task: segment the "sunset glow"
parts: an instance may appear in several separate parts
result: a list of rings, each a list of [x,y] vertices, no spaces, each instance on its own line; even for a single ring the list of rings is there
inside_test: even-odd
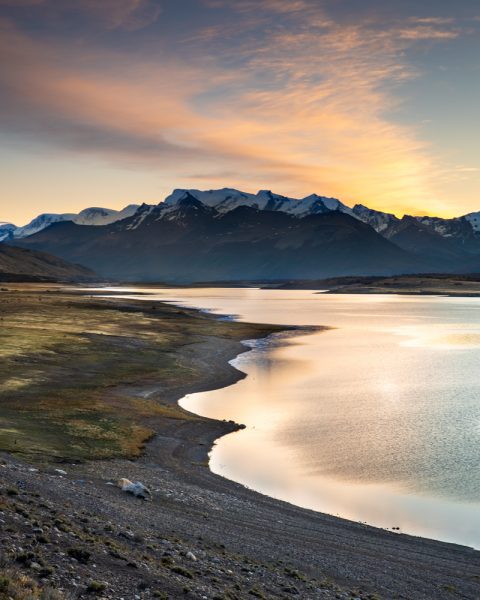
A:
[[[480,170],[477,133],[479,89],[478,64],[480,13],[467,0],[410,2],[348,1],[273,0],[228,2],[221,0],[120,0],[112,1],[0,0],[1,101],[0,105],[2,198],[0,220],[22,224],[40,212],[70,212],[95,204],[118,209],[128,203],[159,202],[175,187],[234,187],[253,192],[265,188],[298,198],[314,192],[392,212],[456,216],[480,209]]]

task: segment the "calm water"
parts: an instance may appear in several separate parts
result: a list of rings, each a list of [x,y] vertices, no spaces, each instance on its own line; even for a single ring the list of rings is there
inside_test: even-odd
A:
[[[180,402],[185,408],[210,417],[230,419],[247,424],[246,430],[219,439],[211,455],[211,470],[264,493],[310,508],[383,527],[400,527],[400,531],[480,547],[480,299],[373,295],[328,295],[307,291],[289,291],[242,289],[153,290],[153,297],[230,315],[242,321],[300,325],[327,325],[336,329],[277,337],[269,343],[254,343],[252,351],[239,357],[232,363],[249,377],[225,389],[187,396]]]

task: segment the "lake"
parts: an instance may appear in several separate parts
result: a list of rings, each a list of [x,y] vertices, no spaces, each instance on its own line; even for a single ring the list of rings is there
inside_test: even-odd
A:
[[[302,290],[264,290],[248,288],[174,289],[137,288],[124,291],[133,297],[135,292],[149,292],[149,299],[166,300],[251,322],[306,326],[329,326],[327,331],[300,331],[249,344],[252,350],[236,358],[232,364],[249,376],[232,386],[218,390],[190,395],[181,400],[181,406],[198,414],[245,423],[246,429],[219,439],[211,453],[210,466],[214,472],[266,494],[308,508],[386,528],[480,548],[480,299],[419,296],[327,294]]]

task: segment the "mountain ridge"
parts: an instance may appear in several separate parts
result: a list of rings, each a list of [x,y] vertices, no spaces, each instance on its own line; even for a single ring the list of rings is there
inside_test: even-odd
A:
[[[83,226],[70,222],[59,222],[34,235],[15,242],[23,246],[54,253],[72,262],[79,262],[93,269],[102,276],[126,280],[175,282],[238,279],[304,278],[345,274],[362,274],[370,272],[388,274],[409,269],[414,263],[425,270],[435,266],[428,262],[422,263],[378,234],[368,225],[348,214],[338,211],[329,211],[299,218],[281,211],[268,211],[242,205],[223,213],[204,204],[192,196],[186,195],[172,209],[167,206],[143,207],[132,217],[103,227]]]
[[[225,188],[206,190],[177,188],[162,201],[157,204],[130,204],[120,210],[97,207],[89,207],[77,213],[42,213],[27,224],[20,227],[8,222],[0,222],[0,242],[9,239],[27,237],[47,227],[55,222],[72,221],[81,225],[106,225],[132,216],[140,210],[152,210],[156,207],[162,207],[165,212],[173,210],[178,202],[186,195],[192,196],[207,206],[215,208],[220,214],[244,205],[262,210],[279,211],[302,218],[305,216],[338,210],[369,224],[379,233],[383,233],[406,217],[410,217],[425,225],[429,225],[437,233],[443,236],[450,236],[449,228],[461,221],[467,222],[475,233],[480,233],[480,211],[448,219],[428,215],[419,216],[405,215],[398,217],[394,214],[370,208],[363,204],[357,203],[351,208],[336,198],[311,194],[303,198],[295,198],[281,195],[268,190],[259,190],[256,194],[241,191],[234,188]]]
[[[475,213],[454,219],[408,216],[401,218],[357,204],[352,209],[336,199],[313,194],[301,199],[288,198],[264,189],[252,195],[229,187],[218,190],[175,189],[165,200],[156,205],[142,204],[127,217],[104,224],[92,224],[87,221],[59,220],[27,237],[14,239],[10,243],[56,254],[69,261],[84,264],[105,277],[125,279],[179,281],[282,278],[318,278],[346,275],[386,275],[427,272],[480,272],[480,229],[476,228]]]
[[[71,263],[50,254],[38,251],[10,246],[6,244],[0,244],[0,281],[42,281],[47,282],[60,281],[67,282],[92,281],[98,278],[96,274],[91,270],[80,265]]]
[[[18,238],[27,237],[42,230],[56,222],[71,221],[81,225],[92,225],[99,226],[108,224],[131,216],[135,213],[139,206],[138,204],[130,204],[120,210],[111,209],[100,207],[92,207],[86,208],[77,213],[42,213],[23,226],[18,227],[12,223],[0,222],[0,242]]]

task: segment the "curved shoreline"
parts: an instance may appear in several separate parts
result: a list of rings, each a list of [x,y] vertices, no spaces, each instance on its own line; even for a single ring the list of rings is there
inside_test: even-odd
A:
[[[97,567],[74,565],[83,579],[102,577],[117,587],[115,598],[134,593],[143,598],[153,597],[148,591],[160,581],[169,598],[183,597],[182,587],[188,584],[192,598],[278,598],[327,599],[355,597],[370,600],[377,598],[452,599],[452,590],[462,597],[474,600],[480,597],[480,553],[466,547],[391,532],[305,509],[268,497],[211,472],[206,463],[210,449],[218,438],[237,429],[235,423],[197,417],[184,419],[152,416],[148,421],[156,435],[146,446],[144,454],[136,460],[117,459],[64,465],[65,474],[57,475],[51,467],[31,471],[29,465],[11,456],[1,472],[2,482],[9,486],[22,484],[21,493],[15,500],[16,505],[41,523],[50,522],[52,511],[76,536],[61,532],[53,534],[65,537],[63,544],[87,546]],[[229,386],[246,376],[228,362],[249,349],[240,342],[247,325],[233,324],[238,337],[207,334],[175,349],[175,363],[201,374],[194,382],[182,385],[154,381],[149,385],[130,385],[126,388],[133,398],[146,398],[174,406],[186,394]],[[152,502],[142,502],[125,494],[109,483],[124,477],[146,483],[153,491]],[[168,310],[169,317],[181,328],[183,318],[212,319],[193,309]],[[158,311],[139,302],[111,301],[120,310],[127,312],[141,311],[153,317]],[[288,328],[254,326],[260,336]],[[190,551],[198,558],[194,564],[185,557]],[[69,573],[70,565],[61,564],[62,575]],[[147,591],[138,592],[138,586],[147,582]],[[129,566],[118,557],[125,556],[134,566]],[[183,570],[171,571],[170,564]],[[14,512],[14,525],[18,520],[18,512]],[[187,570],[193,579],[182,575]],[[110,545],[102,545],[105,537]]]
[[[262,475],[264,471],[268,479],[268,469],[261,472],[259,478],[252,477],[252,472],[242,470],[236,466],[232,469],[228,470],[228,460],[221,460],[226,454],[221,451],[214,454],[217,445],[223,437],[236,432],[240,433],[239,429],[248,429],[256,424],[255,417],[250,425],[238,427],[232,431],[228,431],[214,441],[208,453],[209,467],[212,473],[272,499],[289,503],[296,507],[332,516],[338,517],[351,522],[359,522],[377,529],[395,531],[397,535],[408,535],[418,538],[463,546],[479,551],[480,546],[471,539],[461,539],[459,530],[454,527],[456,513],[452,515],[450,531],[455,533],[450,539],[441,535],[444,530],[432,528],[430,536],[427,532],[420,530],[423,524],[422,516],[429,515],[428,511],[434,511],[442,506],[442,499],[414,494],[410,495],[392,492],[392,506],[398,498],[406,499],[412,497],[418,501],[416,520],[412,520],[413,515],[405,507],[406,521],[410,523],[409,527],[398,527],[390,527],[386,518],[379,520],[374,508],[383,506],[369,495],[372,508],[367,515],[360,512],[354,515],[350,514],[344,510],[338,509],[334,512],[327,507],[319,506],[318,501],[301,503],[296,501],[292,490],[288,489],[289,479],[287,481],[287,492],[282,489],[272,489],[263,482]],[[241,372],[242,377],[237,379],[230,384],[207,390],[196,390],[179,399],[179,405],[185,410],[203,418],[220,419],[224,416],[226,420],[232,417],[226,403],[227,410],[223,410],[224,402],[219,407],[218,396],[213,395],[213,414],[209,407],[209,401],[208,396],[197,402],[195,398],[197,393],[220,391],[237,383],[241,379],[251,377],[251,367],[255,364],[257,356],[248,358],[249,352],[255,350],[260,346],[267,351],[276,347],[281,347],[289,343],[289,338],[295,343],[295,337],[318,331],[322,331],[335,328],[318,326],[298,326],[288,329],[284,332],[275,333],[263,338],[251,341],[261,343],[248,345],[248,351],[239,354],[228,362]],[[466,504],[463,509],[458,507],[458,514],[465,514],[465,521],[470,514],[470,529],[478,532],[478,520],[475,515],[475,511]],[[234,406],[241,397],[240,389],[247,389],[242,386],[224,397],[220,396],[225,401],[231,400]],[[239,440],[234,445],[236,449],[234,453],[230,458],[232,464],[236,465],[235,460],[239,455],[239,451],[245,447],[246,443]],[[243,354],[246,358],[247,368],[242,367],[243,363],[237,364],[235,360]],[[257,445],[259,450],[264,439],[260,438]],[[304,480],[300,479],[298,482],[300,490]],[[426,502],[422,513],[421,506],[422,501]],[[392,523],[398,524],[394,515]],[[373,496],[376,488],[371,485]],[[251,340],[243,340],[243,344]],[[227,441],[226,449],[230,448]],[[270,461],[273,469],[275,464]],[[379,493],[385,493],[382,488]],[[277,459],[274,455],[270,459]],[[362,490],[360,485],[357,489]]]
[[[232,512],[227,500],[225,522],[229,527],[242,530],[244,542],[236,549],[257,544],[255,554],[277,560],[287,552],[291,561],[313,575],[318,575],[318,570],[333,580],[347,586],[358,585],[379,593],[381,597],[436,598],[451,598],[451,586],[468,598],[477,598],[480,590],[475,574],[480,566],[480,552],[464,546],[393,532],[330,515],[302,508],[257,492],[211,471],[205,463],[216,440],[239,429],[237,424],[201,417],[201,422],[185,423],[165,439],[160,431],[148,445],[145,454],[139,462],[148,467],[157,461],[184,485],[200,488],[204,492],[240,500],[248,505],[248,513]],[[219,350],[218,345],[202,348],[207,373],[213,361],[216,369],[202,383],[191,388],[171,390],[169,401],[176,403],[187,394],[218,389],[231,385],[244,378],[246,374],[232,366],[229,361],[250,350],[239,342]],[[259,529],[258,522],[265,523],[265,518],[269,524],[271,540],[259,539],[263,524]],[[455,583],[438,583],[455,575]],[[213,319],[222,317],[208,312]],[[284,327],[280,331],[286,331],[294,328]]]

